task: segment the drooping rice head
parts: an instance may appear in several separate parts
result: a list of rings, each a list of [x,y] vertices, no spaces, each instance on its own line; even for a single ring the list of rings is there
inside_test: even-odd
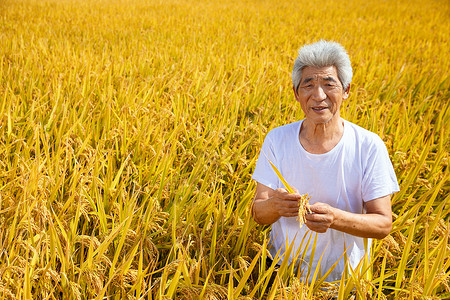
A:
[[[298,219],[299,223],[299,224],[300,229],[305,222],[306,224],[306,219],[305,217],[307,213],[311,213],[311,211],[309,207],[309,199],[312,197],[308,197],[308,194],[304,194],[306,195],[302,195],[300,200],[299,203]]]

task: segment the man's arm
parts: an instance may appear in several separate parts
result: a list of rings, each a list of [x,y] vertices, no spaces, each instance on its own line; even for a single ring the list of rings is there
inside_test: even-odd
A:
[[[366,214],[358,214],[349,212],[334,208],[327,204],[318,202],[309,207],[314,214],[306,214],[306,225],[312,230],[321,233],[325,232],[330,228],[361,237],[382,239],[390,233],[392,226],[392,213],[391,208],[390,195],[365,202]],[[288,217],[293,217],[298,216],[298,202],[301,197],[298,193],[291,194],[284,189],[280,189],[274,190],[260,183],[257,183],[256,191],[252,206],[252,215],[256,222],[263,225],[271,224],[277,221],[281,216]]]
[[[278,220],[281,216],[288,217],[293,217],[298,216],[298,202],[301,197],[299,193],[289,193],[284,189],[279,189],[275,190],[260,183],[257,183],[255,195],[252,204],[252,215],[255,221],[260,224],[265,225],[271,224]]]
[[[392,213],[391,208],[390,195],[389,195],[365,202],[366,214],[358,214],[349,212],[334,208],[327,204],[323,203],[315,203],[309,207],[314,214],[306,214],[306,225],[312,230],[321,233],[326,232],[328,228],[334,229],[357,236],[361,237],[381,239],[388,235],[392,228]]]

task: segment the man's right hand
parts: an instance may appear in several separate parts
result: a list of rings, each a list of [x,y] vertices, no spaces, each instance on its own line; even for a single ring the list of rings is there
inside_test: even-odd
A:
[[[286,189],[282,188],[274,190],[262,184],[257,183],[256,192],[252,205],[252,215],[256,222],[264,225],[271,224],[278,220],[281,217],[298,217],[298,202],[301,196],[296,189],[294,193],[289,193]]]

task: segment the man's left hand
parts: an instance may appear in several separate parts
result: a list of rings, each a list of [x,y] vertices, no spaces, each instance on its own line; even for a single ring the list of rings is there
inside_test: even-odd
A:
[[[331,226],[336,218],[335,209],[329,205],[324,203],[318,202],[310,206],[311,213],[306,214],[305,219],[306,217],[306,223],[307,227],[313,231],[320,233],[326,232]]]

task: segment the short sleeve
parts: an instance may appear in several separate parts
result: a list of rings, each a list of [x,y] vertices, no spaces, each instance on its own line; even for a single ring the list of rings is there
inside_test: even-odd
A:
[[[256,164],[252,179],[256,181],[275,190],[280,187],[280,182],[269,162],[268,157],[276,167],[277,165],[277,157],[273,145],[271,138],[271,133],[269,132],[264,141]]]
[[[364,202],[372,200],[398,192],[399,188],[396,176],[385,145],[379,136],[374,134],[374,138],[367,150],[365,160],[366,163],[364,169],[362,184],[362,197]]]

